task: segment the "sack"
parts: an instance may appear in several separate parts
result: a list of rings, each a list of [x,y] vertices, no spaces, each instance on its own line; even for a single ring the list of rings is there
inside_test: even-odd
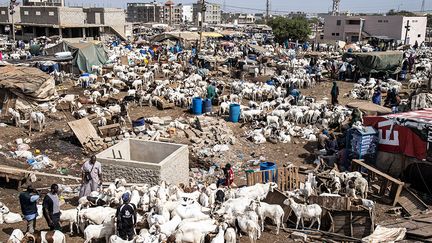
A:
[[[92,177],[90,172],[85,172],[84,177],[85,181],[87,181],[87,182],[93,179],[92,178]]]

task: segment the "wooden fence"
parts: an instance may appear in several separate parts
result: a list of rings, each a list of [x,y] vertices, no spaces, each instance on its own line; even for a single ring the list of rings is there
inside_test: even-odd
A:
[[[250,186],[254,185],[258,183],[264,183],[273,182],[277,183],[279,190],[284,191],[289,191],[299,189],[300,184],[299,173],[299,167],[288,167],[284,168],[281,168],[277,170],[270,170],[251,172],[247,172],[246,176],[247,178],[247,185]]]

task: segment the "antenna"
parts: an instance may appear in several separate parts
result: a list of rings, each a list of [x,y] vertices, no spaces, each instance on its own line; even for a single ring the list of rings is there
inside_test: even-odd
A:
[[[268,23],[270,15],[269,16],[270,12],[270,0],[267,0],[266,3],[266,23]]]
[[[340,1],[342,0],[333,0],[332,15],[334,16],[339,15],[340,11]]]
[[[421,8],[421,12],[424,13],[425,11],[425,0],[423,0],[422,3]]]

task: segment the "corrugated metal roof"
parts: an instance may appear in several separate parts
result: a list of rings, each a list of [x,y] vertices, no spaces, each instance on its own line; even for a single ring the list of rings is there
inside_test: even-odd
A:
[[[406,120],[421,123],[431,124],[432,126],[432,108],[429,108],[422,110],[405,112],[401,113],[386,115],[382,117],[384,117],[388,119],[396,119],[400,121]]]

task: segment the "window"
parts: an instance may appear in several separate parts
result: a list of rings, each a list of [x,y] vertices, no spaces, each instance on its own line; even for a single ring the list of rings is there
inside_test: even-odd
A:
[[[362,21],[358,20],[348,20],[347,23],[349,25],[360,25],[360,22]]]
[[[336,36],[339,36],[339,33],[336,33]]]
[[[385,20],[382,22],[387,23],[389,22],[389,20]]]
[[[29,15],[29,12],[27,11],[22,12],[25,14],[23,15]]]
[[[412,20],[413,23],[417,23],[419,21],[417,20]]]
[[[5,15],[7,13],[5,11],[1,11],[1,15]]]
[[[337,20],[336,24],[339,26],[341,25],[341,20]]]
[[[421,34],[418,34],[418,38],[422,37],[421,36]]]
[[[335,36],[335,33],[332,33],[332,36]]]
[[[40,17],[41,13],[40,11],[36,11],[35,13],[38,17],[39,15]]]
[[[382,20],[378,20],[378,23],[382,23],[384,21]]]
[[[49,14],[49,16],[54,16],[54,12],[50,11]]]

